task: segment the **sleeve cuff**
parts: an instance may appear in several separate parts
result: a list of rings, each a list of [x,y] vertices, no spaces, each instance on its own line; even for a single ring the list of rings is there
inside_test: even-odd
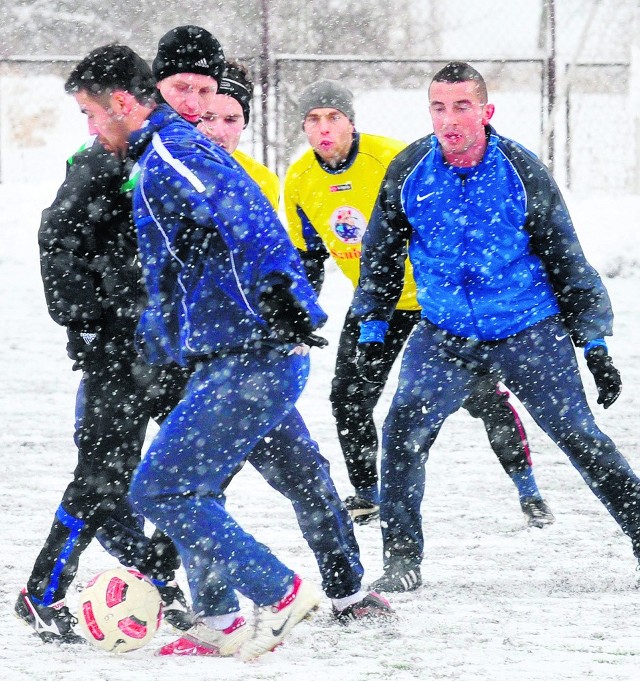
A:
[[[608,353],[608,348],[606,343],[603,338],[598,338],[587,342],[584,348],[584,356],[586,357],[590,351],[592,349],[596,347],[603,347],[606,353]]]
[[[101,329],[101,325],[100,320],[83,320],[79,321],[77,320],[69,323],[67,326],[69,330],[75,333],[98,333]]]
[[[360,332],[359,343],[384,343],[385,338],[389,325],[387,321],[373,320],[365,321],[360,323]]]

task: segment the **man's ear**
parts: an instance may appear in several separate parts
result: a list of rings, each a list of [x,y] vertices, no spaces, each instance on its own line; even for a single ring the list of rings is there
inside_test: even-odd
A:
[[[488,125],[490,120],[494,114],[495,110],[495,105],[489,103],[484,106],[484,111],[482,121],[482,125]]]
[[[118,90],[113,92],[111,98],[111,108],[116,115],[128,115],[132,110],[135,103],[135,98],[129,93],[123,90]]]

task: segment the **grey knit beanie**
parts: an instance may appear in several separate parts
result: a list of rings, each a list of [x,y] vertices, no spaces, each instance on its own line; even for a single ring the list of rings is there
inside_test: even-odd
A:
[[[341,83],[338,81],[326,79],[314,82],[304,89],[299,99],[299,112],[303,121],[311,109],[322,108],[333,108],[343,112],[353,123],[355,118],[353,106],[353,93]]]

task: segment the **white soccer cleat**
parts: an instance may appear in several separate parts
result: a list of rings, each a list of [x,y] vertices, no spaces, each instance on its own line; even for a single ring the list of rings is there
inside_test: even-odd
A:
[[[210,628],[202,621],[197,622],[178,639],[162,647],[156,654],[160,656],[215,656],[226,657],[235,655],[241,646],[251,635],[251,630],[243,617],[239,615],[229,627],[223,630],[218,630]]]
[[[343,624],[348,624],[354,621],[365,621],[369,622],[380,621],[391,621],[398,618],[387,599],[374,591],[370,591],[359,601],[340,610],[333,606],[333,615],[337,621]]]
[[[255,617],[252,635],[241,647],[239,651],[239,657],[245,661],[254,659],[278,646],[292,629],[296,625],[318,608],[321,597],[317,589],[297,575],[294,575],[293,588],[282,600],[274,604],[265,606],[254,606]]]
[[[184,593],[176,581],[174,581],[163,586],[157,586],[159,592],[162,599],[163,621],[167,623],[171,626],[179,633],[188,631],[195,624],[195,617],[188,604]]]

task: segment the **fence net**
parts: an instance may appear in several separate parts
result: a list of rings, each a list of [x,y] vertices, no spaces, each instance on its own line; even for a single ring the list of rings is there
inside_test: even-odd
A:
[[[640,4],[637,0],[487,0],[482,4],[460,0],[411,2],[372,0],[366,12],[355,0],[328,1],[328,16],[318,17],[312,3],[299,3],[294,0],[238,0],[236,13],[243,23],[234,26],[230,14],[220,35],[228,55],[248,65],[256,85],[250,124],[243,137],[242,148],[283,175],[289,163],[306,146],[296,102],[304,86],[319,78],[338,78],[355,93],[356,127],[362,131],[390,136],[409,142],[430,132],[426,90],[432,74],[448,60],[467,60],[479,69],[487,79],[490,99],[497,106],[493,122],[499,131],[519,141],[552,165],[558,181],[576,191],[630,192],[639,189],[640,126],[638,110],[640,84],[634,77],[634,40],[639,28]],[[0,57],[0,178],[45,171],[51,164],[60,164],[86,136],[86,127],[72,100],[63,93],[62,82],[79,56],[74,45],[73,56]],[[158,12],[147,25],[147,40],[140,54],[152,54],[150,34],[161,35],[166,29]],[[251,8],[256,4],[269,7],[270,45],[259,44],[265,16]],[[201,18],[204,27],[221,11],[214,2],[211,18]],[[62,37],[56,54],[71,55]],[[112,39],[118,39],[118,23],[114,20]],[[114,0],[114,18],[121,2]],[[613,131],[615,144],[605,142]],[[14,168],[6,167],[10,155]],[[134,37],[128,43],[137,48]]]

